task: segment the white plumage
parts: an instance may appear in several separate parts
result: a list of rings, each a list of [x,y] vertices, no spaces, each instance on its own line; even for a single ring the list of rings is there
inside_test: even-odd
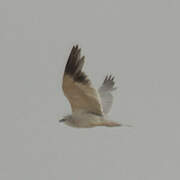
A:
[[[111,75],[106,77],[101,87],[97,90],[93,86],[86,74],[82,70],[84,63],[85,56],[81,57],[81,49],[77,46],[73,46],[66,65],[64,74],[62,88],[65,95],[69,101],[71,105],[72,110],[72,114],[64,117],[60,122],[63,122],[68,125],[73,127],[86,128],[98,126],[106,126],[110,127],[117,126],[122,126],[118,123],[110,120],[109,121],[108,114],[112,106],[113,100],[112,91],[116,89],[114,86],[114,79]]]
[[[103,108],[103,112],[106,114],[108,114],[110,111],[113,103],[113,99],[112,90],[113,92],[116,88],[114,86],[114,76],[113,78],[110,74],[110,76],[106,76],[106,77],[102,85],[99,89],[98,91],[100,95],[101,99],[101,103]]]

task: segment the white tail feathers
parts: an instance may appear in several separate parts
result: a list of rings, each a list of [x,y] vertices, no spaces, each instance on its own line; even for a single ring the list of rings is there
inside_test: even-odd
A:
[[[125,127],[133,127],[133,126],[125,124],[122,124],[117,122],[109,121],[104,121],[100,122],[97,122],[99,123],[95,125],[100,126],[114,127],[118,126]]]

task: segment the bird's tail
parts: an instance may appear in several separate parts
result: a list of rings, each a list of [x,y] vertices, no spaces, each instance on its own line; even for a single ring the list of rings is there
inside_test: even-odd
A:
[[[114,127],[120,126],[123,127],[133,127],[131,125],[118,123],[119,122],[109,121],[104,121],[99,124],[101,126]]]

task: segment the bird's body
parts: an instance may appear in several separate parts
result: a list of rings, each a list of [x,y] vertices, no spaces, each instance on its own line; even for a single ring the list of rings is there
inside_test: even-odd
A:
[[[78,112],[71,113],[73,114],[69,116],[66,116],[67,120],[65,121],[65,125],[66,124],[73,127],[83,128],[87,128],[96,126],[103,121],[103,116],[96,115],[91,113],[80,111]]]
[[[112,91],[116,89],[114,86],[114,77],[110,76],[106,76],[105,80],[101,86],[98,90],[95,89],[85,73],[82,70],[84,63],[84,55],[82,58],[80,52],[82,51],[75,45],[72,49],[66,65],[64,74],[62,88],[65,95],[69,101],[71,105],[72,110],[72,114],[64,117],[60,122],[63,122],[69,126],[73,127],[82,128],[89,128],[97,126],[105,126],[109,127],[120,126],[122,124],[109,120],[108,114],[111,108],[113,100]]]
[[[108,120],[108,116],[104,116],[94,115],[96,114],[80,111],[79,112],[75,112],[71,114],[73,115],[68,115],[64,117],[64,123],[69,126],[79,128],[89,128],[97,126],[106,126],[110,127],[117,126],[121,126],[121,124]]]

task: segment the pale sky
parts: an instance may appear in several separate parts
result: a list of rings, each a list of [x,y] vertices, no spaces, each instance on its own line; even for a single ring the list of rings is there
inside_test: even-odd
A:
[[[123,0],[119,1],[93,0],[89,1],[81,0],[72,1],[66,0],[0,0],[0,80],[1,84],[0,103],[1,107],[0,120],[0,179],[5,180],[108,180],[159,180],[180,179],[179,171],[180,167],[180,132],[179,128],[180,124],[180,50],[180,0]],[[111,113],[112,120],[133,125],[133,128],[112,128],[100,127],[89,129],[76,129],[57,122],[62,116],[71,112],[70,106],[61,89],[62,78],[64,67],[71,49],[77,43],[82,49],[82,54],[86,56],[85,70],[94,84],[99,87],[107,73],[113,73],[116,78],[116,85],[119,89],[114,93],[115,99]]]

